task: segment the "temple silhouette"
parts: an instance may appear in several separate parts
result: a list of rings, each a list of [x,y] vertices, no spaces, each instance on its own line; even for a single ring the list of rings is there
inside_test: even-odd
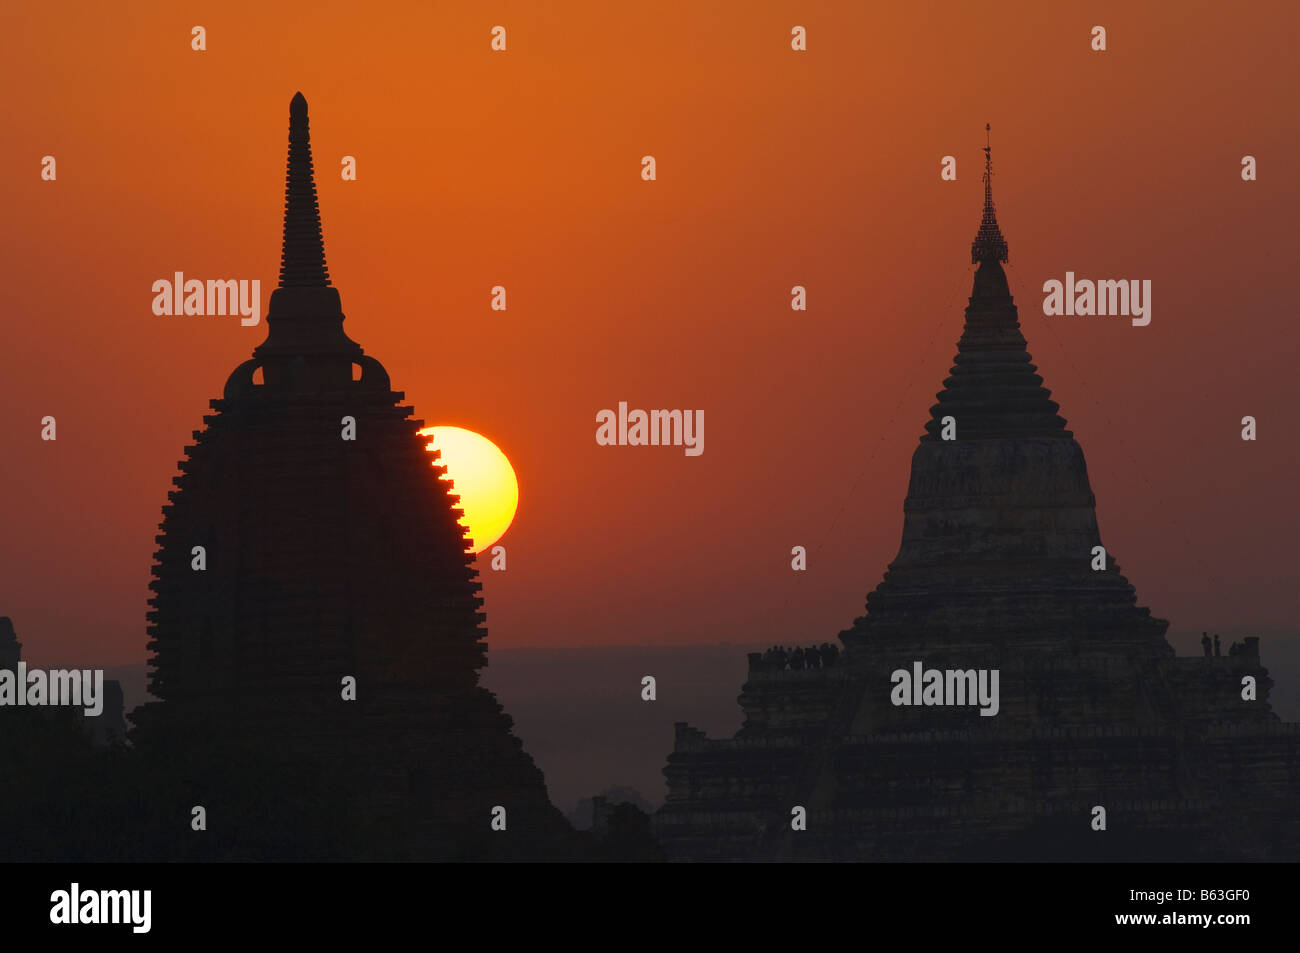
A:
[[[309,139],[307,102],[300,92],[291,101],[282,258],[278,287],[270,297],[266,340],[232,374],[185,454],[160,526],[149,613],[151,701],[134,711],[132,741],[154,764],[167,766],[205,810],[211,838],[227,837],[225,856],[262,858],[563,859],[571,851],[573,831],[548,799],[542,774],[526,754],[497,698],[477,683],[486,658],[483,600],[456,501],[418,430],[422,427],[382,366],[344,332],[340,297],[327,270]],[[183,804],[175,837],[187,835],[189,804]],[[497,808],[504,808],[505,832],[490,827]],[[355,700],[344,700],[347,679],[355,680]]]
[[[1168,624],[1137,604],[1136,592],[1107,551],[1100,563],[1093,547],[1103,546],[1083,453],[1032,363],[1002,265],[1009,257],[993,204],[991,151],[986,147],[984,211],[970,257],[977,268],[957,354],[913,456],[899,552],[866,600],[866,614],[840,635],[845,651],[833,665],[824,649],[800,653],[794,668],[783,653],[752,654],[740,698],[745,720],[734,738],[714,739],[681,722],[665,770],[669,791],[654,827],[671,858],[701,860],[1293,860],[1300,856],[1300,725],[1281,722],[1267,702],[1272,683],[1260,662],[1258,638],[1226,657],[1179,658],[1164,637]],[[920,662],[928,669],[1000,671],[1000,711],[989,718],[970,705],[901,705],[891,700],[892,674]],[[795,829],[796,808],[806,811],[806,830]]]

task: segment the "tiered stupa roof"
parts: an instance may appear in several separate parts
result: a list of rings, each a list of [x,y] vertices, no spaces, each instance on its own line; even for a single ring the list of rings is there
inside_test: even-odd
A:
[[[995,216],[991,190],[991,150],[986,146],[985,200],[980,229],[972,245],[972,260],[978,265],[955,358],[914,455],[899,553],[867,602],[868,612],[844,638],[858,648],[870,637],[897,644],[966,646],[995,645],[1012,640],[1066,646],[1093,638],[1131,642],[1140,653],[1173,654],[1162,636],[1167,624],[1136,605],[1136,593],[1108,554],[1104,571],[1092,569],[1093,548],[1102,544],[1084,456],[1032,361],[1002,265],[1008,250]]]

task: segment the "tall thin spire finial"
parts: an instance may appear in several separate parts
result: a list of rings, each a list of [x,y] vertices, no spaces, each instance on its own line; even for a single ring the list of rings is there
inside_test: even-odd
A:
[[[324,254],[322,229],[314,178],[310,144],[307,101],[299,91],[291,101],[282,259],[279,284],[280,288],[301,287],[329,287],[330,282]]]
[[[980,263],[986,261],[1008,262],[1008,248],[997,223],[991,190],[992,167],[991,160],[991,124],[986,123],[986,145],[984,149],[986,157],[986,166],[983,179],[985,187],[985,199],[982,219],[976,239],[972,242],[972,263]]]

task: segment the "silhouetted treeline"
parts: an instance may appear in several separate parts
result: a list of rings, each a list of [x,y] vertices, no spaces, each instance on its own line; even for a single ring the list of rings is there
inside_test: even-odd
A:
[[[651,833],[649,816],[630,805],[617,805],[606,829],[598,833],[574,832],[570,849],[556,849],[553,843],[532,844],[521,821],[505,833],[490,830],[488,804],[472,818],[440,818],[436,805],[424,806],[396,796],[388,809],[375,808],[374,779],[359,777],[347,762],[290,760],[267,747],[225,745],[214,735],[198,751],[182,749],[144,751],[121,743],[106,747],[92,745],[85,722],[69,709],[0,709],[0,817],[4,817],[0,862],[287,861],[518,861],[659,860],[663,855]],[[195,807],[203,807],[206,830],[195,830]]]

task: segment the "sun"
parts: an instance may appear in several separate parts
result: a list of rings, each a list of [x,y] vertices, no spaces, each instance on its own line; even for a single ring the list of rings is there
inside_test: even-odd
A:
[[[421,429],[419,434],[432,438],[426,449],[441,451],[441,457],[436,462],[446,466],[447,471],[442,478],[453,481],[453,492],[460,495],[459,507],[465,511],[460,521],[467,529],[476,553],[482,552],[499,540],[510,526],[517,510],[519,495],[515,472],[506,455],[490,440],[474,431],[454,426],[437,426]]]

